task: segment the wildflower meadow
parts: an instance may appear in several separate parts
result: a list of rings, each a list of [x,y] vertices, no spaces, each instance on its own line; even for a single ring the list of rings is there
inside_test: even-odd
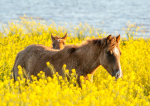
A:
[[[14,80],[10,79],[12,67],[13,67],[17,53],[22,50],[29,45],[34,44],[41,44],[50,47],[52,46],[51,33],[55,36],[59,36],[62,37],[67,31],[68,35],[66,41],[66,45],[71,44],[81,44],[84,40],[94,38],[102,38],[108,36],[107,34],[100,29],[95,28],[87,24],[87,23],[83,25],[81,22],[78,26],[68,25],[58,25],[53,22],[50,24],[48,24],[44,21],[40,21],[28,20],[22,19],[21,21],[17,21],[13,20],[6,25],[1,23],[2,25],[2,31],[0,31],[0,106],[84,106],[99,106],[103,105],[110,106],[150,106],[150,66],[150,39],[146,38],[136,38],[136,34],[139,28],[138,26],[133,33],[131,27],[124,29],[127,33],[127,37],[121,37],[120,47],[121,49],[121,66],[123,74],[123,78],[121,78],[116,81],[115,78],[110,76],[106,70],[101,66],[97,70],[93,78],[93,82],[88,81],[84,81],[81,76],[82,84],[82,89],[77,86],[76,78],[76,74],[74,69],[72,69],[73,72],[71,76],[71,80],[69,81],[65,78],[63,78],[56,73],[54,74],[54,78],[46,77],[42,71],[37,75],[41,78],[39,80],[34,76],[32,76],[33,81],[32,82],[23,78],[23,69],[18,66],[19,70],[19,74],[18,81],[14,82]],[[51,64],[47,62],[48,68],[52,68]],[[66,66],[65,65],[62,67],[67,74]]]

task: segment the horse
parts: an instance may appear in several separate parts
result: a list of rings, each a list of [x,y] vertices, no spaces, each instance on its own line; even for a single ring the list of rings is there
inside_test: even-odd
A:
[[[54,37],[52,33],[51,35],[52,43],[52,47],[50,48],[55,49],[63,49],[65,44],[65,41],[67,37],[67,33],[61,38],[57,36]]]
[[[85,42],[80,45],[68,45],[63,48],[64,49],[58,50],[54,50],[42,45],[36,45],[38,44],[30,45],[23,50],[19,52],[19,56],[20,55],[14,65],[13,70],[14,80],[16,81],[17,80],[18,72],[18,64],[28,72],[29,77],[32,75],[37,76],[37,74],[41,71],[45,72],[45,75],[48,76],[53,77],[53,75],[51,71],[48,67],[46,63],[48,62],[54,66],[55,70],[60,76],[64,76],[64,72],[62,68],[65,63],[66,65],[66,69],[68,69],[70,74],[72,73],[71,69],[75,69],[76,71],[77,76],[78,74],[77,81],[79,86],[82,87],[81,85],[80,76],[84,76],[85,81],[86,80],[88,79],[87,75],[91,73],[91,80],[97,68],[101,65],[105,68],[110,75],[115,77],[117,79],[123,77],[121,68],[120,59],[121,51],[119,47],[120,38],[119,34],[117,37],[110,35],[106,37],[101,39],[98,38],[86,40]]]

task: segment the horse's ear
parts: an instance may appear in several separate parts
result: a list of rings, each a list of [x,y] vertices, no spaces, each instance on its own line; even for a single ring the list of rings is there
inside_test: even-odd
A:
[[[51,36],[52,41],[56,39],[55,38],[52,33]]]
[[[120,33],[116,38],[116,42],[119,43],[120,39]]]
[[[61,38],[65,40],[66,40],[67,36],[67,32],[64,37]]]
[[[107,44],[111,38],[111,33],[107,38]]]

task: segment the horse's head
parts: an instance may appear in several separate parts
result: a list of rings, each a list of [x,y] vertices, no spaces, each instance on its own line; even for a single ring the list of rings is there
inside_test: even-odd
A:
[[[63,49],[65,44],[65,41],[67,37],[67,32],[64,37],[60,38],[56,36],[55,38],[51,33],[52,44],[53,46],[53,49]]]
[[[102,41],[104,45],[103,49],[101,53],[100,60],[100,64],[107,70],[109,74],[113,76],[117,79],[123,76],[122,73],[120,62],[120,59],[121,51],[119,47],[120,37],[120,35],[119,35],[116,37],[111,37],[111,36],[110,34],[107,38]]]

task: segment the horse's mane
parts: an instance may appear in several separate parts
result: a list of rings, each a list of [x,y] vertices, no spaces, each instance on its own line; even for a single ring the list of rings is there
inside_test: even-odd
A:
[[[83,47],[87,47],[93,45],[99,45],[100,47],[101,43],[101,39],[89,39],[85,41],[79,45],[67,45],[63,48],[65,49],[60,50],[66,52],[68,54],[72,54],[73,53],[78,49],[82,48]]]
[[[88,39],[79,45],[67,45],[63,48],[65,49],[60,50],[61,53],[62,51],[65,52],[66,55],[66,53],[71,55],[72,54],[78,49],[83,48],[87,48],[87,49],[92,46],[94,47],[101,48],[99,47],[103,48],[108,45],[106,41],[108,39],[106,37],[101,39],[100,38]],[[112,37],[110,40],[110,47],[112,48],[117,44],[116,39],[116,37]]]

